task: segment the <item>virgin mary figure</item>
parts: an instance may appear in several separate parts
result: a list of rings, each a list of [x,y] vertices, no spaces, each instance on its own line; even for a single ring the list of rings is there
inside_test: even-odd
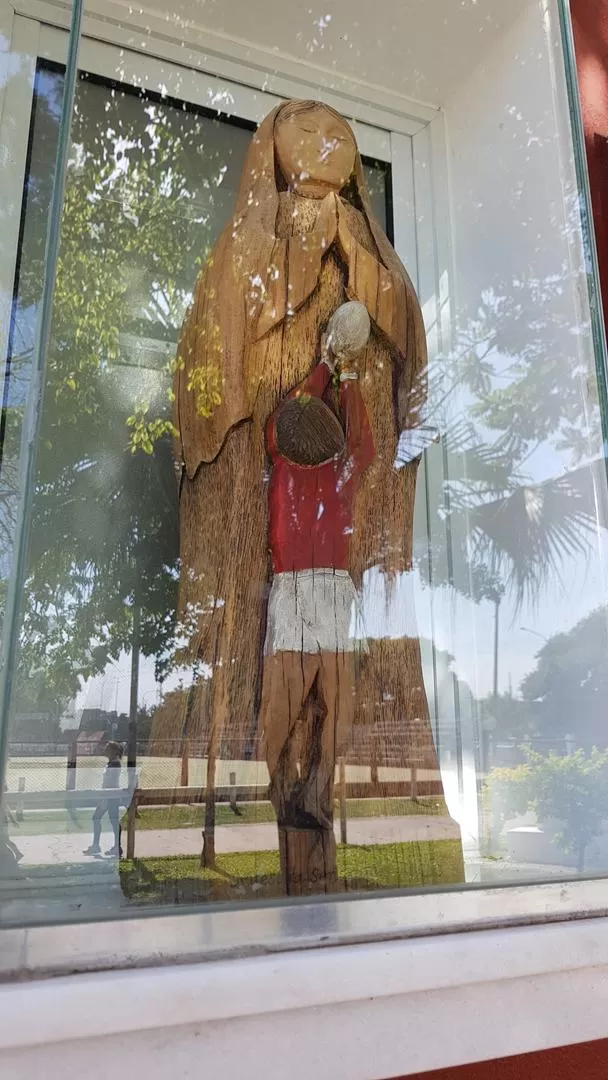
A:
[[[244,166],[234,216],[217,241],[198,278],[181,334],[174,386],[175,451],[179,475],[180,555],[179,611],[184,658],[201,672],[200,692],[191,694],[186,722],[191,734],[209,734],[211,768],[221,737],[242,748],[256,730],[270,571],[266,537],[268,469],[264,441],[265,424],[283,397],[311,371],[319,357],[319,343],[330,316],[346,300],[359,300],[368,310],[373,331],[359,365],[360,384],[377,454],[358,490],[351,541],[351,575],[356,585],[380,596],[372,635],[362,656],[357,693],[357,722],[372,735],[377,763],[390,762],[385,748],[399,749],[391,763],[406,766],[414,760],[434,777],[428,793],[441,794],[417,635],[382,627],[381,605],[390,605],[399,580],[411,571],[417,458],[397,460],[404,433],[421,427],[426,396],[427,351],[421,308],[409,277],[373,213],[353,130],[336,111],[316,101],[289,101],[276,108],[255,132]]]

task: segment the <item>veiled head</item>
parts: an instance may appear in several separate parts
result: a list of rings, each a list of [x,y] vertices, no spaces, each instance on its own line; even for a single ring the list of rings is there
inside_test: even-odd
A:
[[[288,187],[304,195],[320,198],[332,191],[338,191],[347,183],[354,171],[357,150],[352,132],[348,124],[336,113],[319,102],[294,101],[287,104],[278,114],[275,126],[275,151],[277,165]]]

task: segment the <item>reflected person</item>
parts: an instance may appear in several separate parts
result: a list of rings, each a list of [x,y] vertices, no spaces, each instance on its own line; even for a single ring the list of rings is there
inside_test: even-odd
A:
[[[84,855],[96,856],[101,854],[100,840],[101,836],[102,820],[107,812],[113,831],[114,837],[114,846],[105,853],[109,856],[118,857],[122,856],[120,844],[120,797],[119,792],[123,750],[119,743],[112,741],[107,743],[104,751],[108,760],[103,775],[102,786],[104,790],[115,789],[117,794],[101,800],[96,807],[92,818],[93,828],[93,836],[92,843],[89,848],[85,850]]]

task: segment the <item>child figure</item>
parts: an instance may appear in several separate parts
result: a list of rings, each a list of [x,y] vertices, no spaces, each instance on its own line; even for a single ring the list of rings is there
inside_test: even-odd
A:
[[[356,591],[349,573],[349,547],[355,497],[360,477],[375,455],[371,432],[353,361],[366,344],[370,331],[369,315],[362,303],[348,302],[332,315],[322,346],[322,359],[310,375],[289,393],[267,422],[267,447],[272,467],[269,490],[269,542],[273,573],[267,618],[260,717],[270,778],[270,794],[280,829],[325,830],[333,844],[333,789],[336,760],[351,728],[353,712]],[[338,361],[340,365],[340,400],[345,429],[322,398]]]

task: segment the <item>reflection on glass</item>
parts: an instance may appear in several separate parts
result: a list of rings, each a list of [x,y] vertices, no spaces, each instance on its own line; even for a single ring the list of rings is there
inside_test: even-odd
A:
[[[97,869],[117,886],[114,901],[92,887],[92,910],[109,913],[138,905],[432,885],[536,879],[608,869],[608,746],[602,708],[608,624],[605,564],[607,507],[602,398],[589,314],[589,273],[556,33],[537,0],[524,0],[486,17],[466,4],[440,25],[418,12],[414,51],[398,62],[388,27],[368,41],[366,74],[357,71],[344,35],[370,33],[319,16],[319,25],[297,24],[302,56],[412,99],[440,105],[444,118],[396,125],[391,164],[356,159],[355,136],[334,111],[291,107],[258,129],[241,115],[221,116],[115,82],[82,76],[77,93],[45,395],[19,667],[12,709],[0,873],[17,882],[35,865],[55,875]],[[312,592],[296,577],[289,629],[320,620],[319,610],[349,615],[336,654],[349,662],[337,681],[349,699],[348,739],[329,738],[328,713],[341,698],[304,670],[314,649],[265,649],[279,605],[267,500],[277,475],[266,426],[287,395],[332,355],[325,339],[329,319],[344,301],[357,299],[371,315],[371,338],[354,361],[376,453],[333,540],[331,556],[319,538],[327,502],[316,485],[289,543],[306,530],[307,563],[279,567],[279,574],[317,573]],[[9,575],[21,428],[30,372],[62,88],[61,69],[38,63],[2,421],[2,580]],[[345,439],[350,429],[338,363],[322,399]],[[217,31],[257,41],[260,30],[239,4]],[[264,669],[282,652],[300,656],[303,690],[283,663],[271,694]],[[391,250],[392,241],[415,285],[427,333],[428,363],[414,299]],[[333,590],[325,608],[323,595],[344,571],[355,599]],[[342,452],[336,448],[301,467],[315,470]],[[291,53],[282,23],[269,43]],[[114,802],[119,804],[123,838],[113,836]],[[268,747],[277,715],[286,731]],[[386,299],[402,287],[401,304]]]

